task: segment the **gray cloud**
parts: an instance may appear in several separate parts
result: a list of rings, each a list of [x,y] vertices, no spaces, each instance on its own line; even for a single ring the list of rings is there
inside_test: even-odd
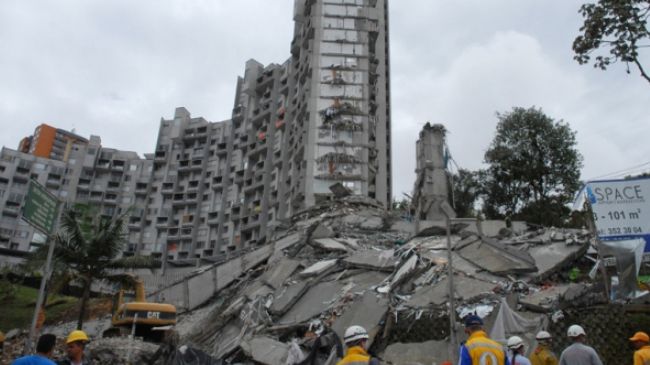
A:
[[[254,58],[263,63],[282,62],[288,57],[292,31],[292,0],[190,1],[183,0],[135,1],[118,0],[107,2],[76,0],[45,2],[30,0],[4,0],[0,7],[0,144],[14,149],[22,136],[30,134],[37,123],[46,122],[67,129],[75,128],[80,135],[100,134],[105,146],[145,153],[153,150],[160,116],[171,117],[175,106],[185,106],[194,114],[215,121],[228,118],[233,102],[236,76],[242,72],[245,60]],[[395,196],[410,190],[414,175],[414,142],[423,122],[445,123],[449,131],[449,146],[461,167],[478,168],[494,132],[496,111],[506,111],[515,106],[537,106],[556,119],[565,119],[578,133],[579,147],[585,158],[584,178],[593,177],[650,160],[650,148],[643,138],[650,132],[647,84],[634,74],[628,75],[620,64],[605,73],[573,62],[570,46],[581,23],[577,11],[582,1],[558,1],[549,7],[548,1],[484,0],[442,1],[392,0],[391,5],[391,45],[394,151]]]

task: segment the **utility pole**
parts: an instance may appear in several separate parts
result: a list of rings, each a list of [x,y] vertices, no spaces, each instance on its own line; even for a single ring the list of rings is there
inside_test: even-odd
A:
[[[456,358],[457,352],[457,346],[455,318],[456,314],[455,305],[455,298],[453,265],[451,239],[451,220],[456,217],[456,213],[447,201],[443,201],[440,206],[442,211],[445,216],[446,220],[447,251],[448,259],[447,267],[448,271],[448,285],[449,307],[449,321],[450,341],[450,345],[448,348],[449,354],[449,359],[454,363],[456,363],[458,359]]]
[[[36,334],[36,330],[38,319],[38,315],[43,305],[45,298],[45,288],[51,275],[52,267],[52,261],[55,247],[54,230],[58,226],[59,216],[61,213],[61,204],[58,199],[45,188],[36,181],[32,180],[29,185],[28,192],[23,207],[22,214],[22,218],[30,224],[47,235],[48,253],[42,277],[38,296],[30,329],[29,334],[25,342],[25,353],[31,353],[33,349],[33,344]]]

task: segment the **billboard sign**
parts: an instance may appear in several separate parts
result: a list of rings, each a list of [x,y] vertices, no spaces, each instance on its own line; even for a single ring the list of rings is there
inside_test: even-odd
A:
[[[54,229],[54,225],[58,209],[58,200],[43,187],[43,186],[32,180],[29,184],[27,195],[25,199],[22,214],[24,219],[29,223],[47,234],[51,234]]]
[[[593,210],[594,220],[599,238],[604,241],[623,240],[628,240],[642,238],[646,243],[645,252],[650,252],[650,178],[636,179],[592,181],[587,183],[585,190],[586,196]]]

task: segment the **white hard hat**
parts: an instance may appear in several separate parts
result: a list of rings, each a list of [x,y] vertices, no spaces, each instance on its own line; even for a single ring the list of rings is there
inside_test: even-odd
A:
[[[353,325],[346,329],[344,336],[344,343],[348,343],[363,339],[368,339],[369,337],[367,332],[366,329],[362,327],[357,325]]]
[[[577,337],[581,335],[585,335],[586,337],[586,334],[584,330],[581,326],[577,325],[572,325],[568,328],[567,332],[567,336],[570,337]]]
[[[549,332],[545,331],[541,331],[537,333],[536,338],[538,340],[547,340],[552,338],[551,334]]]
[[[524,343],[521,337],[517,336],[513,336],[509,338],[507,342],[507,347],[511,349],[516,349],[524,345]]]

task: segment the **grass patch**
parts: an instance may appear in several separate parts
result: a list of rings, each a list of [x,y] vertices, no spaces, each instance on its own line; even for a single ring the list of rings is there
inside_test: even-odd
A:
[[[0,318],[0,330],[6,332],[14,328],[27,328],[31,325],[35,304],[38,297],[38,290],[33,288],[16,284],[16,291],[14,297],[0,302],[0,313],[4,313]],[[78,305],[78,299],[73,297],[54,295],[49,295],[46,310],[46,324],[57,322],[63,313],[67,312],[72,308]]]

